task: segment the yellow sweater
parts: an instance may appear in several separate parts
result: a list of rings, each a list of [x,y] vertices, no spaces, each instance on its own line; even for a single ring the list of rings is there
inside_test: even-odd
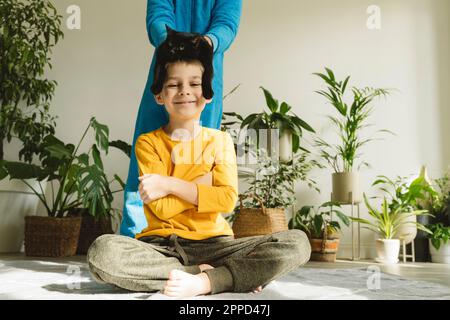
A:
[[[153,173],[168,176],[173,176],[190,182],[212,170],[213,180],[212,186],[196,183],[198,192],[198,206],[188,202],[172,194],[144,205],[144,211],[149,226],[136,235],[137,239],[145,236],[156,235],[165,237],[174,234],[187,239],[200,240],[222,235],[233,235],[232,229],[224,218],[221,213],[228,213],[233,211],[238,197],[238,183],[236,159],[232,138],[228,133],[206,127],[202,127],[194,139],[187,141],[172,140],[161,128],[139,136],[135,145],[135,151],[140,175]]]

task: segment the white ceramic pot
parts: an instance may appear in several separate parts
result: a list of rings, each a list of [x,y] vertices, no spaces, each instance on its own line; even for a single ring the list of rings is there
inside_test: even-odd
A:
[[[393,238],[400,239],[404,239],[406,245],[412,242],[415,238],[417,234],[417,226],[413,223],[417,222],[417,216],[415,215],[410,215],[404,219],[402,224],[400,225],[395,234]]]
[[[356,203],[360,203],[362,200],[362,194],[360,189],[359,176],[358,172],[342,172],[338,173],[332,173],[332,200],[338,202],[342,204],[347,204]]]
[[[398,259],[400,248],[400,240],[396,239],[376,239],[376,248],[377,256],[375,260],[380,263],[387,264],[394,264],[398,263]]]
[[[288,162],[293,159],[292,158],[292,133],[286,130],[285,130],[281,133],[279,147],[280,161],[284,162]]]
[[[439,250],[436,250],[432,244],[430,239],[429,241],[429,245],[431,257],[433,263],[437,263],[450,264],[450,242],[447,242],[447,244],[441,244]]]
[[[10,180],[7,178],[0,182],[0,253],[16,253],[21,251],[24,238],[24,217],[34,215],[39,201],[38,197],[33,194],[30,194],[30,189],[19,180]],[[26,181],[31,184],[35,190],[39,190],[39,187],[36,181],[30,180]],[[40,183],[45,189],[46,183],[45,181]]]

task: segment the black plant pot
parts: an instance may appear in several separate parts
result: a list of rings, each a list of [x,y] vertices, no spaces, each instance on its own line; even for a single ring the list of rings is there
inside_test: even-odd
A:
[[[414,241],[415,249],[415,260],[418,262],[430,262],[431,258],[429,250],[429,240],[428,235],[425,231],[418,230],[417,235]],[[425,226],[431,223],[429,216],[417,216],[417,222]],[[407,252],[411,252],[410,244]]]

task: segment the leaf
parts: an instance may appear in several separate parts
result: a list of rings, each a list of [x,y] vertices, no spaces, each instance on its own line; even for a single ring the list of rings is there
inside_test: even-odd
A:
[[[91,119],[91,126],[95,131],[95,136],[96,142],[100,147],[100,149],[104,151],[107,155],[108,151],[109,142],[109,130],[107,126],[102,124],[98,123],[94,117],[92,118]]]
[[[314,129],[307,123],[303,120],[297,116],[293,117],[291,117],[291,121],[295,123],[297,126],[301,127],[310,132],[315,133]]]
[[[35,165],[26,163],[18,162],[4,161],[4,165],[9,175],[10,179],[36,179],[40,177],[44,174],[42,169],[39,167]]]
[[[267,105],[271,111],[272,112],[276,112],[278,108],[278,101],[273,98],[271,93],[267,90],[261,86],[259,87],[263,90]]]
[[[94,161],[94,162],[103,172],[103,164],[101,158],[100,153],[95,143],[92,147],[92,154]]]
[[[104,174],[97,166],[91,166],[84,168],[80,171],[79,178],[78,194],[82,202],[84,207],[88,208],[91,215],[96,216],[108,213],[111,208],[111,204],[113,199],[106,176]]]
[[[280,105],[280,110],[281,114],[285,115],[286,114],[291,110],[291,108],[286,102],[282,102],[281,107]]]
[[[114,177],[117,182],[121,185],[122,189],[125,189],[126,184],[125,186],[125,184],[120,177],[116,174],[114,174]]]
[[[120,150],[125,153],[130,158],[132,146],[126,142],[125,142],[121,140],[114,140],[116,141],[111,141],[109,142],[109,146],[116,148]]]

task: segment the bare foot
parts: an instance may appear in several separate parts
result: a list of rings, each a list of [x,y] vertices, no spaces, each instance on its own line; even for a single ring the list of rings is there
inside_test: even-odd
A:
[[[258,287],[252,291],[254,293],[258,293],[262,291],[262,286],[260,286]]]
[[[177,298],[194,297],[194,296],[207,294],[211,292],[211,286],[210,281],[206,273],[200,273],[196,275],[189,274],[179,270],[172,270],[169,274],[169,279],[166,283],[163,293],[168,296]]]

